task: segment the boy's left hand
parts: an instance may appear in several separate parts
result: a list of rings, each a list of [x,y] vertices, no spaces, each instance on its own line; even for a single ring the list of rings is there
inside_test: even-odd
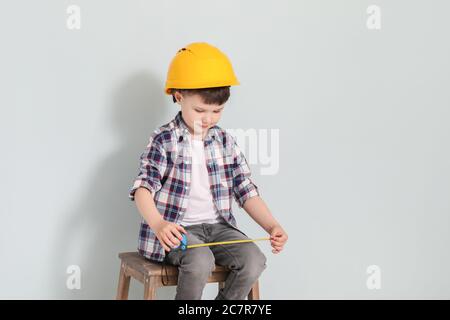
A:
[[[273,227],[270,232],[270,236],[271,244],[273,248],[272,252],[275,254],[281,252],[288,238],[288,236],[281,226],[277,225],[278,226]]]

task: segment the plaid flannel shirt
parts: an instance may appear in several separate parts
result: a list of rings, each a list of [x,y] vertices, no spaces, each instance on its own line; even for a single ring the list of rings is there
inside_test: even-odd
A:
[[[140,158],[140,165],[139,172],[129,193],[129,197],[133,202],[135,192],[138,188],[143,187],[149,190],[155,202],[156,207],[165,220],[176,223],[181,224],[188,203],[191,177],[192,156],[188,139],[190,132],[179,111],[173,120],[155,130],[150,137],[147,145]],[[244,202],[249,198],[260,194],[258,188],[251,180],[251,171],[244,155],[238,146],[235,139],[227,132],[216,125],[209,129],[204,141],[206,162],[213,201],[216,209],[220,216],[232,227],[238,230],[236,220],[232,212],[232,199],[234,198],[238,204],[239,208],[243,208]],[[163,261],[165,256],[165,251],[155,234],[142,217],[140,228],[138,244],[138,252],[150,260]]]

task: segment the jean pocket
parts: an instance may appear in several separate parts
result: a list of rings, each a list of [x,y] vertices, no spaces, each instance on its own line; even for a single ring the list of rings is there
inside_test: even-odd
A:
[[[170,264],[173,265],[178,266],[180,263],[180,258],[181,250],[177,249],[171,249],[171,251],[165,251],[165,261]]]

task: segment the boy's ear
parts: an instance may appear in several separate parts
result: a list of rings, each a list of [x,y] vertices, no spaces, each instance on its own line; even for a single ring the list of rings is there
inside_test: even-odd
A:
[[[183,98],[181,94],[179,93],[181,92],[175,91],[173,95],[173,98],[174,102],[180,104],[180,103]]]

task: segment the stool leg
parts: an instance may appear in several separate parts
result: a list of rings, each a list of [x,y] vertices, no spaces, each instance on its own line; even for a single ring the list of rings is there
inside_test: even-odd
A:
[[[130,280],[130,276],[126,276],[125,270],[126,266],[125,263],[121,263],[121,267],[120,270],[118,287],[116,299],[119,300],[127,300],[128,298]]]
[[[248,295],[248,300],[260,300],[259,289],[259,281],[257,280],[252,287]]]
[[[149,277],[145,277],[144,282],[144,300],[156,300],[156,287],[153,281],[152,281],[153,279]]]

